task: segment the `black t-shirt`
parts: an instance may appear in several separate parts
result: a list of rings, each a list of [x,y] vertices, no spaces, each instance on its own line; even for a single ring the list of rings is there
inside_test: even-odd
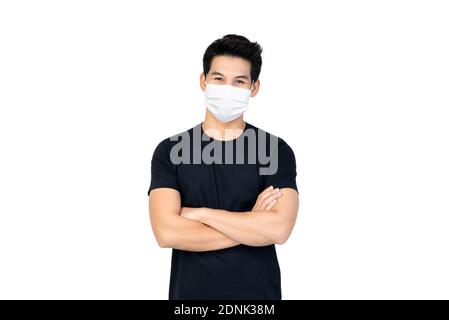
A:
[[[289,187],[297,190],[296,181],[296,165],[294,153],[285,141],[246,122],[245,128],[242,134],[234,140],[223,141],[214,139],[205,134],[200,124],[178,135],[165,139],[158,144],[153,155],[151,165],[151,182],[148,195],[153,188],[166,187],[178,190],[181,195],[181,207],[206,207],[239,212],[250,211],[254,205],[260,192],[271,185],[281,188]],[[241,244],[234,247],[211,251],[199,252],[172,249],[171,272],[170,276],[169,299],[281,299],[281,278],[279,265],[274,244],[256,247]],[[183,157],[183,161],[178,160],[173,163],[170,156],[172,149],[182,137],[189,141],[187,147],[172,153]],[[278,170],[273,174],[260,174],[260,168],[271,166],[267,159],[273,159],[275,145],[277,145],[277,166],[271,165]],[[201,159],[195,163],[194,153],[199,154],[198,149],[215,157],[213,161]],[[239,162],[236,150],[244,145],[244,159]],[[256,156],[256,162],[252,156],[263,149],[267,158]],[[222,145],[221,160],[220,164],[220,153],[210,144]],[[266,149],[259,143],[260,139],[265,139]],[[256,133],[252,136],[247,134],[251,130]],[[277,143],[273,142],[272,138],[277,138]],[[209,140],[203,142],[203,136]]]

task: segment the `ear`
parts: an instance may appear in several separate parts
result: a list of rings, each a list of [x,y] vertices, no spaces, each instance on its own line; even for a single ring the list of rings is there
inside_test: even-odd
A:
[[[200,75],[200,86],[202,91],[204,92],[206,87],[206,78],[204,74],[204,73],[203,71]]]
[[[255,97],[257,94],[259,90],[260,86],[260,80],[258,79],[255,83],[254,81],[253,87],[251,93],[251,97]]]

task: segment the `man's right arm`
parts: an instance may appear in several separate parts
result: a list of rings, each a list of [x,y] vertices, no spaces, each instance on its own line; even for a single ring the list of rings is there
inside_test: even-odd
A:
[[[180,216],[181,208],[180,194],[177,190],[170,188],[158,188],[151,190],[149,196],[149,206],[151,225],[157,241],[160,247],[168,248],[172,248],[189,251],[207,251],[223,249],[233,247],[240,244],[238,241],[230,238],[217,230],[202,223]]]

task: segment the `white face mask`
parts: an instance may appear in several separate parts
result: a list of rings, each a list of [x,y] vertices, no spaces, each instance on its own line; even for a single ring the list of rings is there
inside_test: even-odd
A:
[[[248,104],[251,93],[250,89],[236,87],[232,85],[226,85],[210,84],[206,83],[205,96],[205,102],[208,109],[216,118],[222,122],[228,122],[236,119],[246,111],[248,110]]]

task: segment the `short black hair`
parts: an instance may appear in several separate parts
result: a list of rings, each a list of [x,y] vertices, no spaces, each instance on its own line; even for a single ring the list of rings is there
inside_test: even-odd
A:
[[[205,77],[210,70],[213,58],[221,55],[239,57],[248,61],[251,63],[251,80],[256,81],[258,80],[262,64],[262,59],[261,55],[262,51],[262,47],[256,42],[251,42],[244,36],[233,34],[228,34],[210,44],[206,50],[203,57],[203,70]]]

